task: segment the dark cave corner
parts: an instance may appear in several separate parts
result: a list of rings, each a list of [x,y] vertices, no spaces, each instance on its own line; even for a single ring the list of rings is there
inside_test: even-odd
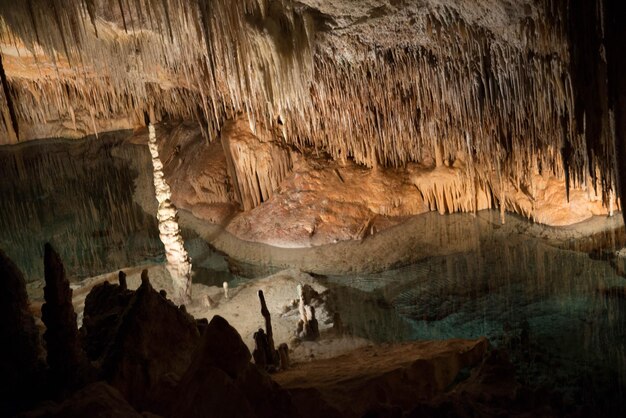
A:
[[[613,414],[612,410],[602,411],[600,405],[571,405],[555,390],[525,385],[509,356],[520,356],[529,361],[540,353],[528,331],[512,334],[495,350],[485,338],[449,356],[420,359],[407,358],[404,366],[391,373],[369,376],[367,380],[341,389],[325,387],[283,389],[260,367],[251,362],[252,356],[237,331],[218,315],[210,321],[195,319],[152,287],[147,272],[142,273],[142,283],[136,291],[127,289],[125,274],[120,273],[118,283],[104,282],[93,287],[86,299],[83,324],[79,331],[71,302],[71,291],[58,255],[46,245],[46,300],[43,318],[46,330],[41,339],[30,309],[23,278],[15,265],[0,251],[0,273],[2,289],[2,364],[3,388],[0,416],[42,417],[123,416],[201,417],[209,415],[223,417],[316,417],[322,415],[333,417],[353,416],[372,417],[440,417],[501,416],[504,410],[508,416],[563,416],[582,417],[600,413]],[[338,398],[329,403],[324,396],[330,389]],[[381,348],[379,356],[384,357],[388,349]]]

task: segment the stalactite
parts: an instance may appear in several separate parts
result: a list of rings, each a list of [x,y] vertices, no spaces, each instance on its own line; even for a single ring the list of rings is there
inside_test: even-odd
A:
[[[96,38],[98,37],[98,32],[96,22],[96,17],[94,7],[94,0],[84,0],[85,8],[87,12],[95,34]]]
[[[291,172],[292,164],[289,151],[272,142],[263,142],[244,127],[246,123],[241,120],[227,125],[222,132],[221,137],[222,146],[226,157],[227,167],[230,179],[235,192],[235,197],[243,210],[251,210],[270,198],[278,188],[281,181]]]
[[[626,199],[626,82],[622,73],[626,67],[626,59],[623,53],[623,40],[626,35],[626,29],[624,25],[624,11],[621,3],[614,0],[607,0],[604,5],[604,15],[606,38],[608,76],[610,116],[610,124],[613,140],[612,142],[618,192],[623,206]],[[626,212],[622,206],[622,214],[626,222]]]
[[[93,121],[127,115],[138,125],[142,113],[153,108],[156,118],[200,119],[209,141],[216,139],[226,120],[245,112],[254,132],[258,129],[281,131],[284,142],[301,150],[312,148],[339,160],[351,159],[367,167],[401,167],[411,162],[420,162],[435,148],[438,160],[469,152],[468,169],[478,179],[496,171],[519,184],[533,182],[527,168],[536,165],[575,186],[600,183],[606,200],[615,180],[612,139],[608,137],[607,120],[586,120],[583,103],[595,103],[595,87],[581,88],[580,58],[587,49],[600,50],[594,37],[581,41],[577,23],[595,3],[570,8],[570,2],[536,1],[539,13],[516,22],[519,39],[512,43],[487,27],[468,22],[452,5],[426,4],[427,11],[415,16],[415,28],[424,28],[418,39],[408,45],[360,42],[342,38],[348,52],[342,53],[333,46],[336,34],[315,33],[311,15],[288,0],[222,0],[187,2],[172,0],[117,1],[120,14],[104,12],[102,0],[31,0],[10,6],[0,5],[0,42],[31,53],[37,61],[56,61],[57,77],[49,77],[50,71],[34,64],[20,75],[18,57],[5,58],[8,81],[13,95],[17,124],[24,125],[42,124],[59,119],[76,120],[76,115],[88,114]],[[78,24],[81,15],[89,15],[94,29]],[[53,13],[42,12],[51,3]],[[583,45],[580,52],[571,45]],[[567,156],[560,151],[571,148]]]
[[[154,171],[154,183],[157,200],[159,204],[157,215],[159,223],[159,235],[165,247],[167,263],[166,267],[171,276],[174,290],[172,297],[177,304],[185,304],[191,302],[191,261],[185,249],[177,218],[177,210],[171,201],[171,191],[163,175],[163,165],[159,157],[154,126],[149,124],[149,145]]]
[[[12,133],[15,139],[19,139],[19,126],[8,81],[4,69],[2,58],[2,54],[0,54],[0,81],[2,85],[3,89],[3,97],[6,104],[6,109],[8,109],[11,124],[9,129],[9,125],[6,120],[6,116],[4,111],[3,113],[5,124],[9,133]]]

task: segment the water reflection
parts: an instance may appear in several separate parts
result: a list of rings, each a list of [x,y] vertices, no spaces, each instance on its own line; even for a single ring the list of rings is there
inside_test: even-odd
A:
[[[488,337],[493,344],[507,349],[518,367],[520,378],[528,382],[562,390],[573,403],[623,405],[626,370],[626,280],[616,273],[609,256],[624,243],[624,233],[606,232],[582,241],[572,241],[559,248],[525,234],[503,233],[497,226],[498,214],[493,214],[494,222],[483,222],[472,216],[436,217],[436,222],[450,222],[449,227],[471,231],[472,251],[430,258],[409,266],[372,275],[329,277],[325,279],[332,288],[329,310],[341,312],[343,321],[354,334],[376,341]],[[84,141],[51,141],[0,148],[0,244],[32,282],[43,277],[42,252],[44,242],[51,241],[63,259],[69,276],[74,279],[109,272],[123,267],[163,260],[163,247],[159,240],[155,217],[145,213],[132,200],[136,176],[149,175],[133,168],[129,161],[143,161],[150,164],[146,147],[125,144],[120,133]],[[218,286],[228,280],[233,288],[241,280],[229,273],[226,261],[191,231],[183,230],[187,248],[194,262],[194,282]],[[446,234],[438,234],[437,240],[453,249],[457,243],[446,241]]]
[[[147,147],[128,143],[129,132],[116,132],[78,141],[56,140],[34,141],[14,146],[0,147],[0,245],[25,274],[27,281],[34,282],[43,279],[43,244],[50,241],[62,257],[70,281],[113,271],[125,267],[164,261],[164,249],[159,239],[156,217],[146,213],[132,200],[137,176],[151,176],[149,171],[143,172],[142,167],[151,162]],[[231,280],[226,263],[192,232],[187,230],[184,234],[190,245],[190,253],[197,263],[195,273],[199,282]],[[152,180],[146,177],[141,183],[152,188]]]
[[[488,224],[467,217],[465,222],[476,222],[477,239],[480,243],[475,251],[428,259],[413,265],[375,275],[351,277],[328,277],[328,281],[335,289],[335,303],[356,334],[378,341],[488,337],[493,345],[507,348],[518,366],[521,377],[530,383],[559,389],[566,393],[566,398],[577,401],[586,397],[591,405],[597,402],[621,404],[624,398],[626,326],[626,280],[618,275],[609,261],[593,258],[582,252],[552,247],[541,240],[518,234],[504,236]],[[616,249],[606,242],[604,252],[610,253]]]

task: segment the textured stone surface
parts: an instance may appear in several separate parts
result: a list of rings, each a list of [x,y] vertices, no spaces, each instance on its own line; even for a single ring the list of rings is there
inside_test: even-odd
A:
[[[113,126],[138,127],[147,111],[154,119],[199,120],[204,139],[214,142],[229,121],[244,115],[255,133],[265,130],[286,145],[343,162],[351,160],[362,166],[396,168],[433,159],[438,166],[461,159],[467,166],[468,189],[478,188],[487,176],[495,173],[511,180],[516,189],[533,187],[534,174],[553,174],[568,185],[600,187],[602,200],[607,204],[615,190],[614,146],[620,145],[609,128],[609,109],[619,105],[623,93],[612,93],[613,102],[608,100],[606,67],[619,69],[619,54],[614,54],[613,29],[605,42],[599,32],[611,1],[604,0],[568,7],[569,3],[544,0],[466,0],[454,1],[434,0],[302,1],[219,0],[191,5],[168,0],[149,7],[143,2],[54,0],[51,14],[44,0],[6,4],[0,9],[4,24],[0,33],[6,82],[0,100],[6,103],[2,115],[5,143],[32,138],[38,134],[94,131]]]
[[[149,281],[144,281],[132,297],[119,320],[119,324],[115,336],[111,341],[102,361],[102,375],[111,385],[119,390],[129,403],[140,410],[158,407],[160,391],[172,386],[172,382],[182,375],[188,367],[200,338],[195,321],[192,317],[176,307],[172,302],[165,299],[150,285]]]
[[[610,109],[616,116],[616,128],[620,131],[620,77],[612,77],[617,89],[607,90],[608,76],[619,72],[618,25],[607,26],[606,40],[600,31],[612,0],[600,0],[577,4],[544,0],[377,0],[357,1],[220,0],[190,5],[170,0],[149,7],[141,2],[55,0],[52,14],[43,0],[34,0],[0,8],[4,24],[0,32],[6,87],[0,91],[4,106],[0,126],[8,143],[40,136],[81,136],[89,132],[143,125],[144,111],[154,120],[196,121],[201,141],[166,139],[162,155],[167,177],[177,180],[173,199],[201,218],[222,224],[231,220],[234,207],[263,209],[233,221],[230,230],[242,238],[282,246],[312,245],[346,239],[361,239],[391,222],[387,217],[412,215],[434,210],[443,213],[499,208],[551,225],[569,225],[599,214],[612,213],[618,206],[614,155],[623,149],[610,125]],[[258,220],[285,218],[286,231]],[[227,155],[221,155],[216,143],[221,142]],[[317,167],[312,156],[324,162]]]
[[[29,302],[24,277],[15,264],[0,249],[0,338],[2,342],[0,346],[0,385],[3,389],[0,393],[0,416],[10,416],[20,409],[28,406],[41,396],[40,390],[43,386],[43,365],[40,360],[41,350],[38,331],[35,325],[34,319],[29,310]]]
[[[81,336],[84,348],[90,360],[100,360],[109,344],[114,340],[119,325],[120,319],[129,304],[134,292],[123,288],[119,285],[114,285],[106,281],[94,287],[86,297],[83,318],[83,325],[81,329]]]
[[[212,361],[215,366],[221,369],[228,374],[231,378],[235,379],[241,375],[250,363],[251,357],[250,353],[237,331],[222,317],[217,315],[212,318],[203,334],[202,341],[199,350],[206,359]]]
[[[44,254],[45,285],[44,292],[45,302],[42,307],[42,320],[46,326],[46,330],[43,336],[46,344],[47,356],[47,361],[50,371],[51,382],[55,385],[55,389],[61,391],[74,389],[85,383],[88,377],[90,367],[80,342],[77,324],[77,317],[72,304],[72,292],[61,260],[50,244],[46,244]]]
[[[479,416],[488,418],[505,416],[514,417],[540,416],[545,417],[574,416],[586,416],[590,411],[573,410],[567,411],[563,404],[563,399],[557,394],[544,389],[534,390],[517,382],[515,369],[509,360],[506,352],[495,350],[487,355],[482,364],[472,370],[471,375],[465,380],[452,388],[449,392],[439,395],[430,401],[419,405],[407,414],[407,418],[451,416],[464,417]],[[598,415],[603,415],[601,411],[596,411]]]
[[[396,405],[407,411],[421,400],[429,400],[444,392],[464,367],[471,367],[480,363],[488,348],[487,339],[474,340],[421,341],[410,343],[362,348],[335,358],[300,365],[274,376],[277,382],[292,393],[299,410],[303,415],[312,417],[327,413],[347,417],[360,417],[372,408],[381,405]],[[310,400],[318,398],[318,403]],[[307,408],[300,408],[301,403]]]
[[[408,164],[404,167],[368,169],[349,161],[341,163],[310,153],[291,152],[292,170],[272,192],[271,197],[252,210],[232,212],[237,200],[224,187],[232,188],[232,179],[226,171],[223,150],[204,143],[198,128],[180,125],[175,127],[163,127],[160,136],[166,139],[160,146],[162,155],[172,155],[164,163],[164,172],[172,187],[172,197],[175,203],[198,218],[225,227],[227,231],[241,239],[282,247],[317,246],[345,240],[362,240],[403,222],[406,217],[436,210],[440,214],[498,208],[502,211],[517,213],[542,224],[561,226],[577,223],[596,215],[607,215],[611,209],[603,206],[602,198],[588,186],[571,187],[568,198],[564,180],[547,173],[532,176],[532,186],[520,187],[510,180],[502,180],[495,171],[486,176],[474,187],[467,163],[459,159],[447,165],[437,166],[434,160]],[[221,137],[228,136],[230,141],[256,142],[254,146],[265,147],[269,145],[250,134],[249,127],[239,121],[221,132]],[[247,182],[256,189],[259,181],[268,181],[260,171],[245,177]],[[180,152],[175,152],[177,144],[181,145]]]
[[[250,210],[260,205],[271,198],[284,178],[290,173],[292,167],[291,156],[289,150],[270,140],[263,140],[250,131],[249,125],[245,119],[240,118],[226,124],[220,135],[223,149],[225,155],[230,182],[233,187],[236,200],[243,210]]]
[[[250,352],[235,329],[219,316],[214,316],[202,337],[203,341],[191,364],[182,379],[170,415],[183,418],[211,416],[227,417],[296,417],[295,409],[291,403],[289,395],[256,366],[250,362]]]

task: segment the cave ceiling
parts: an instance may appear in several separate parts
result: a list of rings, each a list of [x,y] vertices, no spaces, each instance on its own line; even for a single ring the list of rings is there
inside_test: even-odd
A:
[[[42,137],[78,137],[102,131],[143,126],[147,114],[151,120],[197,120],[207,141],[215,141],[226,121],[245,114],[253,131],[266,132],[294,150],[314,150],[337,160],[349,159],[366,167],[400,167],[411,162],[464,160],[476,176],[495,171],[523,185],[534,172],[548,172],[572,184],[592,183],[606,194],[615,188],[614,143],[609,132],[608,101],[590,90],[597,78],[587,78],[581,55],[586,48],[592,51],[591,63],[603,61],[601,39],[577,45],[576,38],[603,31],[596,18],[584,27],[573,26],[584,14],[599,13],[602,1],[582,2],[561,0],[175,0],[0,0],[0,43],[2,63],[0,142],[11,143]],[[588,99],[597,99],[592,110]]]

